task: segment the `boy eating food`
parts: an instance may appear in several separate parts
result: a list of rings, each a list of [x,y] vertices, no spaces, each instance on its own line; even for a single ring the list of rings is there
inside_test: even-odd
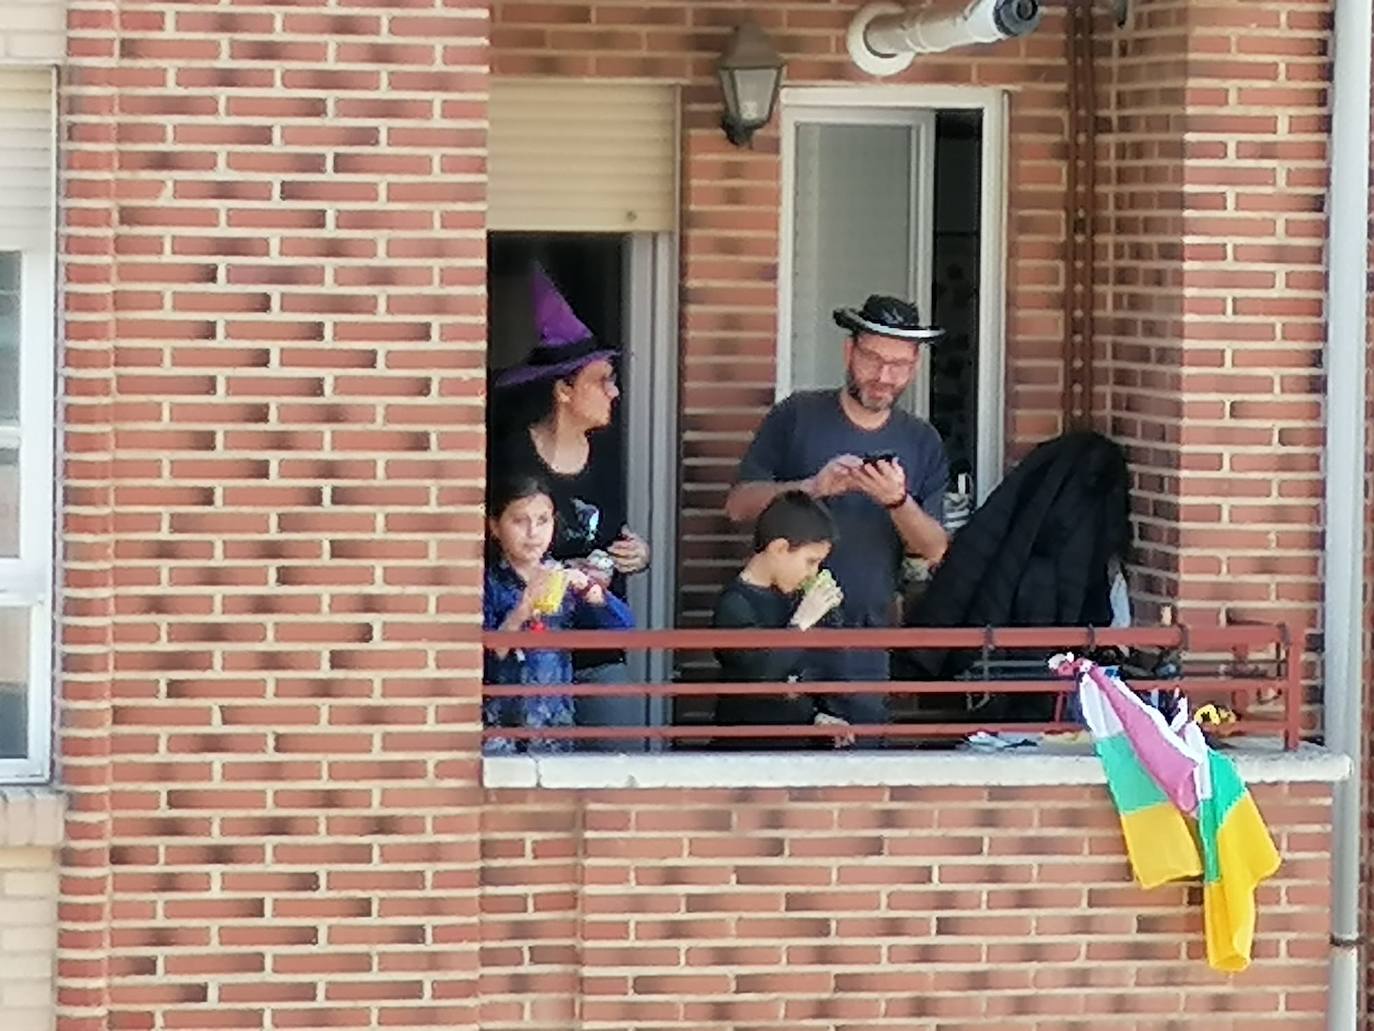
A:
[[[716,604],[713,626],[723,629],[793,629],[804,632],[833,616],[844,598],[830,571],[820,569],[835,540],[835,526],[826,508],[803,491],[788,491],[777,496],[760,514],[754,530],[754,553],[734,580],[724,588]],[[716,724],[722,726],[791,725],[848,726],[845,720],[834,714],[825,696],[790,694],[724,694],[717,699]],[[814,650],[795,648],[761,649],[720,649],[715,653],[725,682],[793,682],[807,678]],[[806,738],[784,737],[752,740],[732,737],[723,740],[732,746],[759,749],[787,748],[816,742]],[[826,746],[842,747],[853,743],[853,734],[825,738]]]

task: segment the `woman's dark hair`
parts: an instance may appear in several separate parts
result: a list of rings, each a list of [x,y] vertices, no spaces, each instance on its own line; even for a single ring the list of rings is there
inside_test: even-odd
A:
[[[552,410],[554,380],[543,380],[511,387],[497,388],[495,384],[496,374],[489,374],[488,396],[489,400],[487,426],[489,437],[493,441],[508,435],[526,431],[529,426],[546,418]]]
[[[538,475],[516,473],[501,475],[490,482],[486,502],[486,513],[490,519],[499,519],[509,506],[519,501],[532,497],[541,495],[553,499],[548,484]]]
[[[806,493],[798,490],[791,490],[779,494],[763,511],[756,522],[754,534],[754,552],[763,552],[772,541],[782,539],[793,549],[812,544],[823,543],[832,544],[837,536],[833,518],[826,507]]]

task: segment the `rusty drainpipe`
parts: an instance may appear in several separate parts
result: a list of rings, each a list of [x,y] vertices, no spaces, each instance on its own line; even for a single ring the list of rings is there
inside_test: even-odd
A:
[[[1063,387],[1062,412],[1066,430],[1087,428],[1091,423],[1093,410],[1094,286],[1094,236],[1096,213],[1096,96],[1092,0],[1069,0],[1065,33],[1068,70],[1068,134],[1066,218],[1066,269],[1064,298]]]

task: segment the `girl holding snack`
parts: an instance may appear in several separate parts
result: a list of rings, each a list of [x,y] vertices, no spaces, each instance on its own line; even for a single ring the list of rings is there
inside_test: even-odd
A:
[[[535,477],[519,476],[496,483],[488,502],[488,525],[491,542],[484,582],[483,627],[489,630],[627,629],[634,624],[629,608],[600,582],[579,569],[567,568],[547,558],[554,537],[555,511],[548,487]],[[485,652],[483,681],[490,684],[543,686],[573,682],[573,665],[570,653],[551,640],[548,648]],[[483,713],[486,726],[563,727],[574,725],[573,697],[561,694],[484,700]],[[484,749],[490,754],[572,751],[572,740],[498,738],[487,741]]]
[[[530,421],[492,439],[489,467],[539,476],[548,485],[558,518],[551,556],[599,581],[606,590],[624,596],[627,577],[642,573],[650,563],[649,543],[630,528],[615,409],[621,393],[615,375],[616,350],[594,337],[540,266],[530,266],[529,293],[536,339],[525,362],[501,373],[495,383],[494,405],[522,410],[531,402]],[[576,715],[579,726],[645,726],[648,712],[645,695],[598,694],[577,696]],[[577,683],[613,685],[631,682],[624,651],[579,651],[573,655],[573,676]],[[620,751],[644,749],[643,739],[608,738],[583,741],[585,748]]]

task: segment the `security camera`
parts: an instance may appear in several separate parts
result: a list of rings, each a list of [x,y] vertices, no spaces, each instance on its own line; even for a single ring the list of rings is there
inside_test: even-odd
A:
[[[861,70],[877,76],[891,75],[908,68],[917,54],[940,52],[963,46],[992,43],[1027,35],[1038,26],[1041,16],[1040,0],[961,0],[934,3],[926,7],[908,10],[899,4],[885,1],[869,4],[858,12],[849,28],[848,46],[851,57]]]

